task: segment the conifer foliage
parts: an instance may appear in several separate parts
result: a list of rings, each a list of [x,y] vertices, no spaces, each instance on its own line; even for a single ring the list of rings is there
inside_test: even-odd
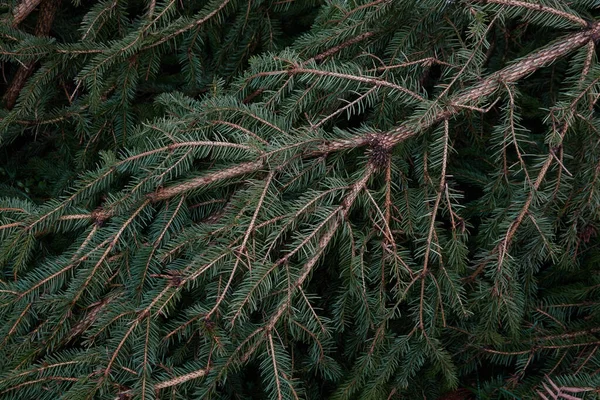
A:
[[[600,120],[598,116],[600,77],[596,46],[600,33],[596,0],[114,0],[10,0],[0,6],[0,58],[2,62],[0,254],[0,399],[279,399],[600,398]]]

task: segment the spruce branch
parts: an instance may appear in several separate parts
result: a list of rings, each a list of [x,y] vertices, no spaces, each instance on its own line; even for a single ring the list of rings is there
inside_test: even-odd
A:
[[[221,11],[231,0],[225,0],[216,8],[208,13],[203,17],[183,28],[177,30],[170,35],[166,35],[145,46],[141,46],[148,34],[148,32],[175,3],[175,1],[171,1],[170,5],[164,8],[164,10],[148,23],[135,35],[130,35],[125,39],[132,38],[128,41],[124,41],[122,46],[107,55],[97,59],[98,61],[89,69],[82,71],[77,78],[78,82],[78,87],[84,82],[89,79],[96,80],[103,71],[116,61],[119,57],[130,56],[132,52],[142,52],[153,48],[160,45],[177,36],[195,27],[198,27],[218,15]]]
[[[155,255],[159,249],[159,246],[163,240],[168,231],[171,227],[176,217],[183,207],[186,199],[183,195],[179,200],[179,201],[172,215],[164,227],[155,241],[152,245],[152,249],[150,253],[147,257],[147,262],[146,262],[138,283],[135,289],[138,293],[141,293],[145,282],[147,278],[152,260]]]
[[[557,159],[555,154],[556,150],[552,148],[546,158],[541,167],[537,177],[519,213],[515,219],[510,225],[507,231],[493,252],[498,254],[498,261],[497,270],[500,271],[514,237],[528,213],[536,192],[540,189],[553,162]],[[559,148],[564,140],[574,116],[578,102],[582,100],[585,95],[594,85],[588,85],[571,103],[568,108],[569,113],[565,118],[559,133]],[[595,48],[594,43],[590,41],[588,44],[588,55],[582,71],[580,82],[582,82],[588,74],[590,69],[592,55]],[[485,269],[486,263],[482,263],[473,273],[470,277],[471,281]]]
[[[549,64],[583,46],[600,38],[600,23],[596,22],[588,29],[567,36],[527,56],[491,75],[472,87],[449,97],[444,103],[449,104],[433,112],[427,120],[409,121],[386,133],[381,140],[384,148],[390,149],[399,143],[412,137],[428,129],[440,121],[447,119],[459,113],[463,107],[479,102],[506,84],[516,82],[534,72],[538,69]],[[228,179],[241,175],[253,173],[258,171],[265,166],[262,160],[244,163],[209,174],[204,177],[194,179],[178,186],[161,189],[156,193],[149,195],[153,202],[166,199],[187,191],[194,190],[220,180]],[[349,139],[337,140],[321,144],[318,150],[308,152],[305,157],[315,157],[365,146],[369,144],[372,134]],[[272,74],[283,74],[289,71],[277,71]]]
[[[562,39],[541,49],[494,73],[471,88],[458,93],[450,97],[447,102],[448,106],[435,113],[426,121],[419,121],[415,127],[405,123],[387,134],[386,146],[391,148],[400,142],[419,133],[440,121],[457,114],[461,107],[480,101],[494,92],[502,85],[518,81],[534,72],[538,69],[549,64],[583,46],[600,38],[600,23],[596,22],[588,29],[569,35]]]
[[[64,267],[58,271],[50,275],[45,277],[41,280],[32,285],[31,287],[22,292],[18,293],[16,300],[20,300],[31,293],[39,289],[53,280],[65,274],[87,259],[89,256],[98,250],[109,244],[110,240],[109,238],[93,248],[85,254],[75,259]]]
[[[538,3],[515,0],[473,0],[471,1],[487,4],[496,4],[511,7],[531,10],[537,13],[546,13],[560,17],[582,27],[587,27],[589,22],[577,16],[567,12]]]
[[[435,231],[435,224],[442,196],[446,189],[446,172],[448,160],[449,146],[449,123],[447,119],[444,122],[443,147],[443,151],[440,177],[440,181],[435,201],[431,213],[427,239],[426,241],[424,258],[422,271],[421,272],[421,288],[419,312],[419,328],[424,332],[424,314],[423,316],[425,297],[425,279],[429,273],[429,269],[430,253],[432,248]]]
[[[13,78],[9,87],[6,91],[3,98],[6,108],[10,110],[14,107],[20,94],[28,79],[33,72],[36,64],[35,62],[31,62],[26,65],[21,65]],[[36,36],[47,36],[52,26],[57,11],[62,0],[45,0],[40,9],[35,32]],[[24,0],[15,10],[15,14],[13,22],[13,26],[17,26],[42,0]]]
[[[393,89],[408,95],[418,101],[425,101],[425,98],[418,94],[404,87],[382,79],[365,76],[340,73],[332,71],[320,70],[311,68],[307,68],[293,64],[289,69],[278,71],[274,71],[260,72],[249,77],[248,80],[256,79],[262,77],[268,76],[305,74],[319,76],[323,76],[343,79],[363,83],[377,87],[385,87]]]
[[[531,186],[533,185],[529,173],[516,137],[515,118],[515,100],[513,95],[512,90],[509,86],[505,85],[505,89],[509,97],[509,111],[508,109],[509,116],[510,132],[512,139],[512,143],[514,147],[518,159],[522,169],[524,173],[528,184]],[[507,163],[506,147],[504,147],[503,152],[504,153],[503,160],[504,164],[504,168],[507,174]]]
[[[215,8],[204,16],[193,22],[183,27],[168,35],[163,36],[158,40],[142,48],[142,50],[147,50],[153,48],[162,44],[194,28],[196,28],[202,25],[216,16],[232,1],[230,0],[224,0]]]
[[[458,68],[453,65],[443,61],[435,57],[428,57],[412,61],[407,61],[403,63],[396,64],[383,66],[372,69],[367,70],[367,72],[373,72],[378,71],[376,72],[386,71],[399,68],[406,68],[415,65],[422,65],[428,67],[434,65],[441,65],[452,68]]]
[[[439,96],[439,98],[445,98],[450,91],[452,87],[470,66],[473,61],[475,60],[478,50],[483,46],[487,36],[490,31],[493,28],[498,16],[497,14],[489,23],[485,31],[475,45],[475,46],[469,57],[463,64],[460,70],[456,74],[450,83],[446,85],[445,89]]]
[[[101,12],[97,13],[91,22],[89,23],[87,28],[82,36],[83,41],[84,40],[88,39],[93,32],[93,28],[96,26],[96,22],[101,21],[105,14],[109,15],[114,12],[114,10],[117,5],[117,1],[112,1],[111,3],[107,3],[107,7],[102,10]]]
[[[342,113],[358,104],[366,98],[376,92],[378,86],[374,86],[354,100],[348,103],[344,106],[336,110],[330,114],[323,118],[315,124],[310,127],[315,130],[319,128],[323,125],[328,121]]]
[[[114,236],[111,238],[110,243],[98,261],[94,266],[91,271],[91,272],[71,300],[73,304],[76,303],[94,277],[96,273],[110,253],[114,248],[125,231],[133,222],[138,216],[150,203],[148,200],[141,204],[139,208],[126,220]]]
[[[242,257],[245,256],[248,258],[247,268],[251,272],[251,265],[250,258],[247,254],[247,244],[251,234],[253,233],[259,213],[264,204],[265,197],[273,179],[275,173],[271,172],[267,177],[264,184],[264,188],[262,193],[255,208],[255,210],[249,225],[245,233],[241,244],[239,248],[235,250],[237,254],[235,263],[230,274],[230,276],[226,284],[214,306],[207,314],[205,318],[209,320],[211,316],[219,307],[219,306],[225,297],[230,287]]]
[[[183,193],[203,187],[212,183],[236,177],[242,175],[256,172],[264,167],[264,161],[262,160],[242,163],[225,169],[206,174],[203,176],[189,180],[179,185],[160,189],[155,193],[149,194],[148,197],[152,202],[156,202],[168,199]]]
[[[600,21],[586,22],[577,14],[597,16],[589,1],[474,0],[465,2],[362,0],[352,2],[211,0],[200,5],[153,1],[106,0],[86,8],[63,3],[61,10],[83,21],[78,29],[63,25],[51,41],[8,26],[0,29],[0,60],[27,66],[33,59],[44,63],[19,93],[17,107],[0,115],[6,166],[0,167],[0,186],[21,197],[0,199],[0,345],[0,397],[80,398],[263,397],[280,400],[306,397],[379,399],[387,396],[441,398],[463,393],[475,368],[493,368],[505,379],[483,379],[475,395],[488,398],[505,389],[515,396],[577,397],[579,389],[598,387],[597,269],[598,195],[600,121],[594,112],[599,84],[596,43],[600,38]],[[550,29],[582,29],[565,35]]]
[[[209,369],[200,369],[195,371],[194,371],[184,375],[177,377],[155,384],[154,387],[155,390],[159,390],[170,387],[182,384],[191,380],[196,379],[203,377],[208,373]]]
[[[392,0],[375,0],[368,3],[362,4],[350,10],[351,11],[344,12],[344,18],[341,22],[347,19],[357,12],[377,6],[387,5],[392,3]]]
[[[546,378],[548,385],[543,381],[541,385],[543,389],[535,390],[542,400],[558,400],[562,399],[567,400],[580,400],[580,397],[573,395],[576,394],[583,393],[594,392],[598,393],[598,390],[592,387],[573,387],[559,386],[547,375]]]
[[[374,165],[368,164],[362,177],[355,182],[350,191],[339,206],[335,208],[328,218],[321,225],[329,224],[330,226],[320,239],[316,250],[300,272],[299,276],[291,286],[293,290],[299,289],[310,274],[317,263],[339,227],[348,214],[354,202],[361,191],[366,188],[367,183],[375,171]],[[290,290],[284,301],[279,306],[263,330],[269,334],[273,329],[290,305],[292,300],[292,291]],[[300,249],[300,245],[273,264],[281,265]]]
[[[57,376],[49,376],[33,380],[27,381],[17,385],[8,388],[1,392],[0,394],[6,394],[12,391],[16,391],[21,390],[27,386],[34,385],[38,383],[55,381],[56,382],[77,382],[80,378],[73,377]]]
[[[330,57],[344,49],[371,37],[375,35],[375,32],[365,32],[352,38],[319,54],[303,62],[303,65],[307,65],[313,61],[321,61],[329,57]]]

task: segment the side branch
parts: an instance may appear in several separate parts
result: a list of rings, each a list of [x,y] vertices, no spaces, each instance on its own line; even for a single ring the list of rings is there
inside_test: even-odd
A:
[[[415,127],[405,123],[387,134],[387,144],[390,148],[402,141],[417,134],[443,120],[455,115],[463,108],[488,96],[506,84],[515,82],[526,77],[541,68],[572,52],[590,42],[600,39],[600,22],[595,22],[590,28],[570,35],[535,52],[508,66],[494,73],[474,86],[453,96],[448,99],[448,106],[442,109],[428,121],[420,121]]]
[[[375,166],[368,164],[366,172],[352,187],[352,189],[344,199],[341,204],[333,213],[338,214],[331,226],[323,235],[319,240],[318,247],[314,254],[301,270],[300,275],[293,284],[292,291],[301,287],[310,274],[314,267],[317,263],[339,227],[346,217],[354,202],[359,194],[365,187],[370,178],[375,171]],[[265,332],[270,333],[291,303],[291,290],[285,301],[280,304],[276,311],[270,319],[265,328]],[[289,258],[288,254],[281,260]],[[280,264],[279,260],[276,264]]]
[[[34,71],[36,62],[31,62],[26,65],[21,65],[17,71],[11,83],[4,96],[4,102],[7,109],[11,110],[15,105],[21,91],[26,84],[28,79]],[[35,36],[47,36],[50,32],[53,22],[61,0],[46,0],[42,5],[40,9],[35,32]],[[24,0],[15,10],[15,14],[13,22],[13,27],[15,27],[33,11],[40,2],[40,0]]]
[[[185,192],[206,186],[214,182],[225,180],[241,175],[258,171],[264,166],[264,162],[261,160],[243,163],[236,165],[236,166],[205,175],[185,182],[185,183],[167,188],[159,189],[157,192],[149,194],[148,197],[152,202],[155,202],[168,199]]]
[[[425,101],[426,99],[418,94],[402,86],[396,84],[376,77],[347,74],[337,72],[314,69],[294,65],[293,67],[288,70],[282,70],[262,72],[252,75],[249,79],[266,76],[281,75],[309,74],[317,76],[325,76],[349,80],[363,83],[377,87],[387,87],[404,93],[419,101]]]
[[[166,381],[164,381],[159,383],[154,386],[154,390],[158,390],[178,385],[197,378],[204,377],[208,373],[208,369],[202,369],[195,371]]]
[[[311,61],[321,61],[326,58],[331,56],[345,48],[362,41],[374,35],[376,32],[365,32],[340,44],[329,49],[323,52],[304,62],[303,65],[307,64]]]

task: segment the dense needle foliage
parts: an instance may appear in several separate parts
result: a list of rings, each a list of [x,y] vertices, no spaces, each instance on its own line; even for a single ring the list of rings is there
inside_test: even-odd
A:
[[[0,399],[439,399],[600,398],[600,129],[600,72],[596,47],[600,34],[596,0],[225,0],[10,0],[0,3],[1,108],[0,113]]]

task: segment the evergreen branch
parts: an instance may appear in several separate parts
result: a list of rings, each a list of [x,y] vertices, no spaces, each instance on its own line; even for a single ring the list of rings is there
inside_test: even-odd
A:
[[[270,331],[267,333],[268,343],[269,345],[267,349],[272,361],[273,365],[277,396],[278,400],[283,400],[283,398],[279,374],[279,370],[275,354],[275,350],[273,342],[272,334]]]
[[[90,306],[91,310],[87,313],[85,317],[76,324],[70,331],[65,340],[65,342],[68,342],[82,333],[97,320],[97,319],[112,301],[118,298],[118,296],[114,296],[103,299],[99,302]]]
[[[8,379],[17,379],[24,376],[35,374],[40,374],[45,371],[51,369],[57,368],[61,368],[66,366],[79,364],[82,362],[74,359],[70,361],[60,362],[52,364],[48,364],[37,367],[31,370],[23,371],[9,377]],[[0,382],[6,382],[6,380],[0,380]]]
[[[6,108],[10,110],[13,108],[19,96],[29,77],[33,72],[36,63],[32,62],[28,64],[20,66],[5,94],[3,98]],[[35,32],[36,36],[48,36],[61,0],[45,0],[42,4],[38,18]],[[24,0],[15,10],[15,15],[13,21],[13,26],[17,26],[40,2],[40,0]]]
[[[156,5],[156,0],[151,0],[149,5],[148,8],[148,18],[152,18]]]
[[[233,267],[228,280],[224,288],[212,309],[207,313],[206,318],[210,319],[211,315],[216,311],[226,295],[234,278],[236,271],[242,257],[247,250],[246,246],[249,238],[254,230],[258,215],[263,205],[269,187],[274,176],[274,172],[270,172],[266,179],[262,193],[255,208],[255,210],[247,229],[241,244],[237,251],[236,261]],[[248,269],[251,270],[251,266],[248,262]]]
[[[0,348],[4,347],[10,337],[15,333],[18,326],[22,321],[24,317],[30,309],[30,308],[32,304],[28,303],[24,308],[23,310],[13,325],[0,344]]]
[[[92,29],[96,23],[96,21],[100,20],[103,16],[105,12],[111,14],[117,5],[117,1],[113,0],[109,5],[100,12],[96,14],[95,18],[89,23],[88,28],[84,33],[82,36],[82,40],[86,40],[92,31]]]
[[[253,151],[252,147],[245,145],[236,143],[215,141],[189,141],[187,142],[175,142],[169,145],[150,150],[125,158],[116,164],[118,166],[162,152],[171,152],[175,149],[179,148],[194,147],[215,147],[234,148]],[[159,128],[153,126],[154,130]]]
[[[15,223],[11,223],[5,224],[0,226],[0,230],[9,229],[17,227],[24,227],[24,229],[27,225],[22,222],[13,222]]]
[[[191,380],[200,378],[205,376],[209,371],[208,369],[200,369],[178,377],[176,377],[166,381],[160,382],[154,385],[154,390],[159,390],[181,384]]]
[[[352,101],[347,103],[344,107],[339,108],[322,119],[317,123],[312,126],[312,129],[317,129],[325,123],[332,118],[349,109],[350,109],[376,91],[377,87],[378,86],[374,86],[356,99]]]
[[[510,226],[504,237],[495,250],[498,254],[499,261],[498,268],[500,268],[511,243],[518,229],[528,212],[533,200],[535,194],[541,186],[555,158],[555,148],[549,150],[550,151],[539,172],[535,182],[520,212]],[[577,103],[581,100],[583,96],[591,87],[591,85],[571,102],[569,109],[571,115],[566,118],[559,136],[560,137],[559,146],[561,145],[570,126],[571,120],[576,108]],[[589,65],[585,63],[582,73],[582,79],[589,73]],[[594,48],[591,44],[589,48]]]
[[[50,275],[45,277],[41,280],[28,289],[23,292],[19,293],[18,298],[19,300],[36,290],[57,277],[64,274],[75,267],[80,263],[86,259],[89,255],[105,246],[110,243],[110,238],[104,241],[84,255],[78,258],[64,267],[60,270]]]
[[[402,92],[419,101],[425,101],[426,99],[418,94],[404,87],[382,79],[374,77],[362,76],[315,69],[302,67],[303,66],[293,65],[290,69],[278,71],[259,72],[247,78],[249,80],[267,76],[284,75],[307,74],[318,76],[323,76],[343,79],[372,85],[375,87],[387,87]]]
[[[110,326],[118,321],[124,317],[129,315],[132,314],[136,314],[135,311],[127,311],[119,314],[113,317],[103,326],[94,333],[89,339],[89,343],[94,343],[97,337],[99,336],[106,331],[107,331]]]
[[[520,164],[522,169],[525,174],[527,182],[531,187],[532,184],[531,179],[524,160],[520,150],[516,136],[515,125],[514,119],[515,119],[514,113],[515,103],[514,97],[511,88],[505,84],[505,88],[509,97],[509,115],[510,131],[512,138],[512,142]],[[506,156],[506,149],[504,149],[504,160],[505,170],[507,165]]]
[[[173,214],[169,220],[165,225],[160,234],[157,238],[153,244],[152,249],[149,255],[139,282],[136,288],[136,291],[141,292],[149,270],[151,262],[158,248],[164,237],[184,203],[185,197],[182,196],[179,201]]]
[[[81,195],[87,190],[91,189],[99,182],[115,174],[117,168],[110,168],[93,180],[77,190],[69,197],[67,199],[63,200],[61,204],[36,220],[28,225],[25,229],[32,230],[37,225],[39,225],[43,222],[48,219],[53,215],[57,213],[61,210],[65,208],[77,199]],[[104,215],[103,213],[100,215]]]
[[[71,301],[72,304],[75,304],[86,289],[88,285],[89,285],[100,266],[103,264],[109,254],[113,249],[116,245],[121,236],[125,231],[130,224],[134,221],[141,212],[150,202],[149,200],[145,200],[141,205],[125,222],[120,228],[114,236],[110,239],[110,243],[98,261],[94,266],[85,281],[77,292],[74,296]]]
[[[514,237],[520,226],[529,212],[529,209],[533,201],[534,195],[539,189],[544,181],[545,177],[551,166],[553,161],[556,160],[555,152],[555,148],[552,148],[541,167],[535,182],[534,182],[530,191],[521,210],[515,219],[510,225],[504,237],[494,249],[493,252],[498,254],[498,271],[500,269]],[[578,103],[582,98],[592,87],[591,84],[585,89],[570,103],[569,110],[570,115],[566,118],[559,134],[559,144],[556,148],[560,148],[562,143],[569,128]],[[589,72],[593,54],[595,47],[592,41],[588,43],[589,49],[587,58],[583,68],[580,83]],[[470,275],[469,280],[474,280],[484,269],[487,263],[483,263]]]
[[[116,359],[124,345],[126,341],[132,333],[134,329],[138,327],[140,321],[145,318],[149,318],[149,314],[145,313],[140,315],[136,320],[132,321],[128,329],[123,336],[121,340],[118,344],[108,362],[103,374],[105,380],[109,376],[113,365]]]
[[[536,12],[545,13],[551,14],[567,20],[576,24],[582,27],[587,27],[589,22],[577,16],[564,11],[559,10],[539,3],[532,3],[523,1],[515,0],[472,0],[486,4],[497,4],[511,7],[515,7],[528,9]]]
[[[228,252],[224,252],[209,262],[205,263],[198,269],[192,272],[180,279],[172,280],[166,284],[163,290],[156,296],[155,296],[147,307],[138,313],[138,318],[132,324],[137,325],[140,321],[149,316],[155,305],[170,291],[172,291],[168,299],[163,302],[163,305],[154,313],[159,314],[166,305],[170,299],[174,298],[175,295],[184,288],[186,284],[195,280],[228,255]],[[190,272],[193,266],[193,264],[185,268],[184,272]]]
[[[6,389],[2,392],[0,394],[5,394],[9,392],[21,389],[27,386],[32,385],[43,382],[51,381],[64,382],[75,382],[79,381],[79,378],[72,377],[56,376],[50,376],[28,381],[24,382],[20,384],[10,387]]]
[[[283,135],[286,135],[286,132],[275,124],[263,118],[259,114],[253,113],[251,109],[241,108],[224,107],[216,106],[217,107],[212,107],[206,112],[206,114],[230,112],[235,114],[240,113],[249,117],[261,123]],[[197,112],[197,110],[189,110],[193,112]],[[203,116],[205,113],[201,113]]]
[[[591,352],[590,352],[586,358],[577,369],[574,373],[576,375],[580,373],[581,371],[593,357],[600,346],[600,345],[596,346],[595,346]]]
[[[164,8],[164,10],[153,20],[147,24],[138,32],[134,36],[133,40],[126,44],[125,43],[117,48],[117,50],[108,55],[95,64],[78,77],[78,86],[88,78],[93,76],[95,80],[106,64],[108,65],[119,56],[130,54],[130,49],[136,49],[136,45],[142,42],[145,37],[147,32],[176,1],[171,1],[170,5]],[[142,51],[148,49],[143,47]]]
[[[333,188],[324,192],[313,198],[293,214],[289,219],[289,221],[284,224],[274,238],[272,238],[270,246],[266,249],[264,258],[262,262],[266,262],[268,256],[274,248],[280,238],[292,223],[294,223],[300,216],[308,211],[310,207],[322,198],[336,191],[346,189],[346,187],[341,187],[339,188]],[[240,304],[236,306],[237,309],[231,319],[231,326],[235,325],[236,320],[240,317],[244,307],[251,299],[255,292],[263,281],[276,269],[286,261],[278,260],[281,262],[276,262],[258,278],[251,288],[247,292]],[[307,236],[303,242],[294,250],[286,256],[288,258],[292,256],[312,239],[329,221],[331,217],[335,215],[335,210],[333,213],[314,229],[313,234]]]
[[[444,90],[439,96],[442,100],[449,92],[452,87],[464,73],[470,65],[473,60],[474,60],[479,49],[484,43],[487,35],[494,25],[495,22],[499,15],[496,15],[488,25],[485,31],[481,36],[480,40],[478,40],[468,59],[464,62],[461,68],[454,77],[450,83],[446,86]]]
[[[146,330],[144,346],[143,354],[142,369],[143,369],[141,375],[142,375],[142,379],[141,396],[144,400],[147,396],[147,384],[148,386],[147,377],[147,372],[146,372],[149,368],[148,356],[149,346],[150,324],[151,321],[149,317],[146,320]]]
[[[329,335],[327,330],[318,315],[315,309],[311,304],[304,291],[300,286],[299,291],[308,307],[314,319],[318,324],[320,328],[322,334]],[[315,343],[317,343],[321,351],[321,355],[323,355],[323,348],[321,343],[316,337],[314,333],[311,333],[311,337],[315,338]],[[307,332],[311,332],[307,328],[298,324],[300,326]]]
[[[497,350],[486,348],[478,349],[485,353],[501,355],[511,355],[509,356],[521,355],[538,352],[545,350],[552,350],[583,347],[592,346],[600,346],[600,341],[593,341],[591,342],[576,343],[572,343],[557,345],[538,345],[533,347],[526,350],[506,351]]]
[[[300,288],[306,279],[310,274],[339,227],[342,221],[347,215],[358,195],[366,186],[367,183],[376,169],[369,163],[364,174],[352,187],[352,189],[344,199],[341,205],[336,208],[324,222],[328,222],[331,217],[336,217],[327,231],[321,237],[317,248],[313,255],[304,266],[299,275],[291,287],[294,289]],[[269,334],[273,329],[285,311],[291,303],[292,299],[292,294],[290,289],[285,301],[281,303],[263,330]],[[274,264],[280,265],[290,258],[301,247],[298,247],[287,254]]]
[[[600,81],[595,42],[600,41],[600,21],[587,22],[580,15],[596,15],[589,0],[575,0],[568,5],[552,0],[477,0],[439,5],[439,0],[273,1],[206,0],[203,4],[180,4],[175,0],[104,0],[87,8],[64,2],[59,12],[81,22],[78,28],[62,24],[54,39],[30,34],[37,15],[41,24],[45,12],[23,16],[23,30],[10,27],[20,7],[38,0],[15,0],[5,25],[0,27],[0,62],[8,62],[6,84],[32,62],[44,62],[20,90],[17,109],[0,111],[3,146],[0,185],[9,195],[0,206],[0,269],[0,315],[0,397],[132,398],[181,396],[289,399],[319,396],[329,398],[444,397],[463,395],[475,368],[492,368],[507,379],[483,377],[476,396],[576,397],[582,388],[598,387],[597,271],[600,187],[599,119],[595,113]],[[465,276],[473,263],[487,275],[473,285]],[[562,36],[559,29],[582,29]]]
[[[354,14],[362,10],[376,6],[383,5],[391,4],[393,0],[375,0],[373,1],[368,3],[362,4],[349,11],[344,13],[345,14],[343,20],[339,22],[342,22]]]
[[[146,50],[160,45],[185,32],[189,30],[200,26],[215,16],[220,12],[229,4],[231,0],[224,0],[214,10],[210,12],[205,16],[197,20],[192,23],[185,26],[170,34],[166,35],[162,37],[157,41],[141,49]]]
[[[412,137],[429,128],[438,122],[456,115],[463,107],[487,97],[505,84],[515,82],[534,72],[538,69],[555,61],[589,42],[600,38],[600,23],[594,23],[591,28],[570,35],[529,55],[493,74],[472,87],[450,97],[447,102],[449,106],[436,111],[428,120],[421,120],[416,124],[411,121],[405,122],[393,130],[381,136],[381,144],[383,148],[390,149],[399,143]],[[212,183],[242,175],[256,172],[265,166],[261,160],[244,163],[190,180],[183,184],[169,188],[160,189],[155,193],[147,195],[154,202],[161,201],[187,191],[194,190]],[[368,145],[372,138],[372,134],[354,138],[332,141],[321,145],[318,150],[309,152],[306,156],[311,157],[347,150]],[[286,74],[290,71],[276,71],[272,74]]]
[[[191,324],[199,320],[202,316],[201,314],[197,314],[181,325],[176,328],[172,330],[164,336],[162,340],[166,342],[172,337],[186,328]]]
[[[373,36],[374,36],[375,32],[365,32],[361,34],[344,42],[325,51],[305,61],[303,64],[304,65],[308,64],[313,61],[320,61],[335,54],[344,49],[352,45],[360,42]]]
[[[253,138],[257,140],[266,145],[268,145],[268,142],[253,132],[241,126],[241,125],[226,121],[220,120],[215,120],[213,121],[209,121],[212,123],[225,125],[241,131],[247,134],[248,136]]]
[[[403,141],[430,127],[441,120],[451,117],[459,111],[460,107],[473,102],[477,102],[493,93],[502,85],[518,81],[542,67],[551,63],[590,42],[600,39],[600,23],[596,22],[588,29],[569,35],[562,39],[541,49],[494,73],[476,85],[449,98],[448,102],[449,107],[441,110],[425,121],[421,120],[415,127],[405,123],[389,133],[385,139],[385,147],[390,148]]]
[[[556,400],[562,399],[567,400],[580,400],[580,398],[576,396],[572,396],[571,394],[583,393],[590,392],[594,392],[599,393],[598,389],[591,387],[568,387],[562,386],[560,387],[550,379],[550,377],[546,376],[546,380],[550,385],[550,387],[544,382],[541,384],[545,392],[541,392],[540,390],[536,390],[536,394],[538,394],[542,400],[550,400],[546,395],[550,396],[551,399]]]
[[[161,188],[156,192],[148,195],[148,197],[152,202],[156,202],[168,199],[191,190],[194,190],[212,183],[232,178],[237,176],[255,172],[262,168],[265,163],[261,160],[255,161],[241,163],[229,168],[213,172],[197,178],[191,179],[181,184],[167,188]]]
[[[408,61],[403,63],[390,65],[379,67],[372,69],[367,70],[367,72],[378,72],[385,71],[393,69],[401,68],[405,68],[411,66],[420,64],[424,66],[429,67],[433,65],[442,65],[451,68],[457,68],[456,66],[440,60],[434,57],[425,58],[413,61]]]
[[[442,164],[441,162],[442,169],[440,175],[440,181],[436,197],[435,203],[431,212],[430,222],[429,227],[425,250],[423,268],[421,274],[421,290],[419,312],[419,328],[424,331],[424,319],[423,315],[425,296],[425,279],[429,273],[428,269],[431,249],[433,241],[433,236],[435,232],[435,223],[442,195],[444,193],[446,186],[446,169],[447,167],[449,147],[449,122],[445,118],[444,123],[443,148]]]
[[[65,49],[57,48],[55,51],[60,54],[82,55],[91,54],[101,54],[106,53],[106,49],[88,49],[84,50],[76,49]]]
[[[269,254],[270,254],[275,247],[277,243],[282,236],[289,228],[293,224],[304,214],[308,212],[312,206],[313,206],[319,201],[326,196],[336,191],[343,190],[347,189],[347,186],[343,186],[339,187],[333,188],[322,192],[313,198],[300,208],[292,215],[288,217],[288,221],[280,228],[278,232],[273,238],[270,246],[266,249],[265,254],[263,261],[264,262]]]

